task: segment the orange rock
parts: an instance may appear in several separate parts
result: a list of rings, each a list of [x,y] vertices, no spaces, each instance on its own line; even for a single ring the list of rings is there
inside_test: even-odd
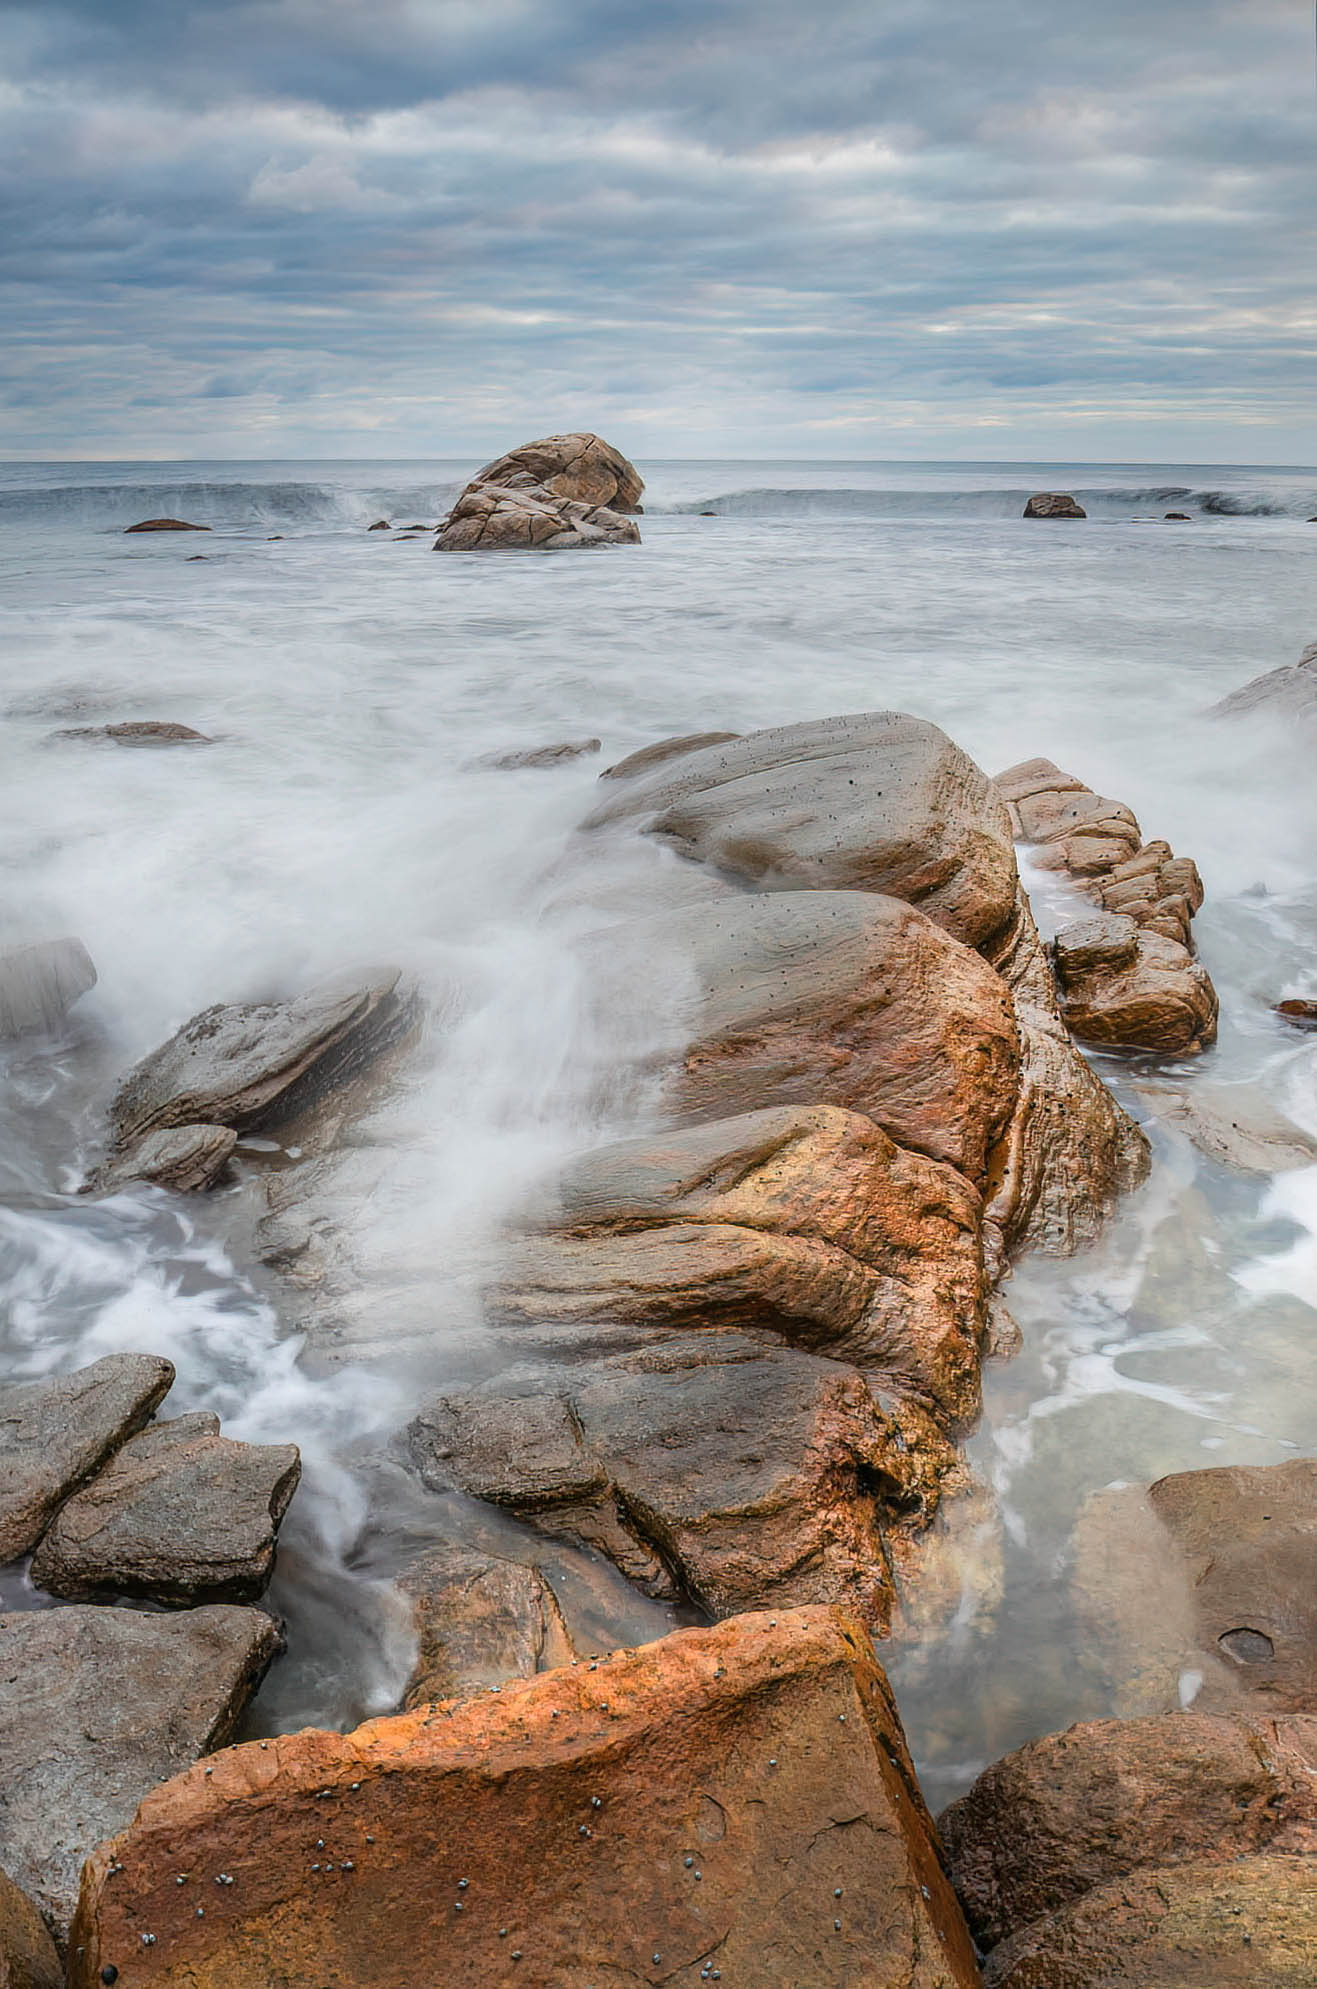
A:
[[[966,1929],[942,1870],[886,1682],[861,1631],[834,1610],[815,1608],[736,1620],[514,1683],[495,1693],[369,1724],[346,1736],[314,1731],[232,1749],[152,1793],[129,1830],[88,1861],[71,1948],[71,1989],[114,1980],[131,1989],[461,1989],[599,1989],[626,1984],[808,1984],[810,1989],[970,1989],[980,1981]]]

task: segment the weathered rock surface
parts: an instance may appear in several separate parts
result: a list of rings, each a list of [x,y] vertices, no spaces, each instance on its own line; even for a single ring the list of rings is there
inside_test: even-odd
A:
[[[1317,723],[1317,646],[1316,642],[1306,647],[1298,663],[1281,667],[1257,677],[1228,695],[1211,708],[1209,716],[1219,718],[1259,715],[1297,724],[1303,732]]]
[[[436,550],[507,549],[559,549],[611,543],[638,543],[640,533],[627,513],[639,511],[643,484],[633,465],[596,435],[582,433],[545,438],[518,448],[477,472],[440,526]]]
[[[215,1006],[198,1015],[130,1072],[113,1101],[110,1120],[120,1150],[156,1130],[208,1123],[251,1132],[302,1111],[327,1090],[346,1082],[401,1034],[411,1020],[408,999],[398,992],[399,971],[388,968],[367,979],[342,978],[289,1001]]]
[[[830,1103],[865,1112],[901,1146],[951,1164],[976,1184],[983,1176],[989,1150],[1011,1117],[1018,1082],[1019,1042],[1009,994],[993,970],[919,911],[895,899],[865,892],[822,890],[746,895],[608,929],[595,986],[601,1009],[625,1002],[638,968],[648,961],[650,978],[681,963],[691,978],[671,990],[671,1009],[689,1032],[689,1045],[667,1088],[668,1106],[683,1119],[727,1117],[769,1105]]]
[[[1194,1861],[1225,1863],[1266,1850],[1297,1854],[1317,1852],[1317,1718],[1241,1719],[1174,1713],[1155,1719],[1094,1721],[1036,1741],[995,1763],[938,1821],[949,1872],[976,1940],[987,1950],[1042,1916],[1064,1910],[1090,1891],[1139,1869]]]
[[[866,1116],[829,1107],[778,1107],[601,1148],[568,1167],[543,1218],[543,1230],[512,1247],[502,1283],[489,1297],[494,1312],[515,1321],[676,1326],[764,1326],[806,1347],[843,1354],[889,1385],[911,1393],[950,1424],[976,1415],[987,1306],[979,1195],[954,1169],[902,1150]]]
[[[451,1543],[429,1549],[412,1562],[397,1585],[413,1602],[413,1626],[417,1639],[417,1658],[403,1704],[408,1708],[467,1694],[569,1663],[576,1654],[552,1586],[540,1569]]]
[[[864,713],[761,731],[642,768],[612,770],[626,784],[609,793],[587,820],[588,829],[631,817],[681,851],[764,889],[862,889],[905,900],[971,947],[981,946],[1003,930],[1014,914],[1017,882],[1009,817],[987,776],[934,725],[896,712]]]
[[[1085,518],[1087,514],[1072,495],[1064,493],[1036,493],[1028,499],[1023,515],[1026,519],[1043,518]]]
[[[1087,1893],[1075,1906],[1031,1927],[993,1951],[983,1973],[988,1989],[1262,1989],[1311,1989],[1317,1941],[1317,1859],[1266,1855],[1232,1864],[1188,1864],[1133,1874]]]
[[[181,724],[164,721],[129,721],[110,725],[66,728],[50,735],[52,740],[71,739],[104,739],[126,746],[142,746],[191,745],[214,742],[210,737]]]
[[[125,529],[126,534],[171,531],[210,531],[210,526],[198,525],[173,518],[163,517],[139,522]]]
[[[593,433],[579,432],[553,436],[522,445],[479,470],[468,487],[490,485],[505,489],[543,492],[551,497],[579,502],[591,507],[604,506],[621,513],[638,510],[645,485],[632,464],[615,449]]]
[[[39,1911],[21,1890],[4,1873],[0,1871],[0,1989],[64,1989],[64,1971],[57,1951]]]
[[[774,1343],[768,1336],[706,1330],[697,1334],[654,1335],[642,1348],[569,1367],[510,1370],[478,1389],[438,1398],[410,1425],[411,1452],[426,1482],[438,1489],[457,1488],[517,1514],[539,1530],[596,1548],[652,1595],[685,1599],[721,1617],[749,1608],[842,1602],[881,1628],[891,1607],[881,1530],[930,1500],[955,1454],[925,1417],[916,1442],[899,1406],[886,1411],[854,1368]]]
[[[93,1173],[82,1192],[112,1193],[137,1182],[183,1192],[196,1192],[211,1186],[222,1175],[237,1145],[237,1134],[228,1127],[202,1124],[181,1126],[150,1132]]]
[[[0,1039],[17,1036],[30,1031],[55,1029],[76,999],[96,985],[97,972],[83,944],[75,938],[63,938],[0,951]]]
[[[1075,1036],[1096,1046],[1177,1055],[1199,1050],[1215,1040],[1218,1008],[1216,993],[1207,972],[1183,944],[1152,929],[1141,930],[1128,915],[1106,913],[1058,931],[1052,949],[1061,996],[1061,1014]]]
[[[257,1610],[218,1606],[170,1616],[102,1607],[73,1607],[0,1615],[0,1862],[48,1916],[59,1934],[66,1926],[76,1903],[81,1865],[96,1845],[128,1824],[138,1803],[155,1785],[227,1739],[280,1643],[275,1623]]]
[[[37,1543],[61,1504],[103,1466],[120,1446],[146,1425],[173,1382],[175,1369],[168,1360],[147,1354],[114,1354],[72,1374],[0,1386],[0,1564],[27,1554]]]
[[[600,738],[587,738],[510,751],[490,756],[482,763],[499,770],[517,770],[525,768],[550,768],[599,751],[601,747]]]
[[[349,1735],[309,1732],[224,1754],[208,1778],[195,1769],[147,1798],[131,1830],[90,1861],[74,1938],[73,1989],[94,1989],[105,1967],[125,1969],[125,1989],[416,1989],[420,1982],[470,1989],[523,1981],[556,1989],[663,1982],[794,1983],[817,1989],[969,1989],[980,1980],[962,1920],[942,1872],[889,1692],[862,1633],[831,1611],[811,1610],[676,1634],[636,1650],[508,1685],[501,1693],[368,1724]]]
[[[1146,1490],[1131,1488],[1094,1494],[1082,1512],[1076,1535],[1074,1583],[1087,1661],[1101,1669],[1121,1713],[1160,1712],[1188,1697],[1197,1711],[1267,1713],[1317,1711],[1317,1459],[1296,1459],[1280,1466],[1216,1468],[1167,1476]]]
[[[642,772],[648,772],[661,763],[741,737],[737,733],[712,731],[668,738],[640,749],[601,772],[600,779],[628,779]]]
[[[179,1607],[206,1602],[254,1602],[267,1586],[273,1570],[277,1531],[300,1477],[300,1455],[294,1445],[251,1445],[222,1438],[214,1415],[192,1414],[157,1423],[130,1440],[94,1479],[63,1506],[34,1554],[30,1576],[38,1588],[79,1601],[132,1595]]]

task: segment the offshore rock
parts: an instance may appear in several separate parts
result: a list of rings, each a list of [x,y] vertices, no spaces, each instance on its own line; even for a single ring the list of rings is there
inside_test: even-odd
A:
[[[248,1132],[289,1119],[353,1076],[400,1036],[410,1020],[409,1003],[397,993],[399,971],[390,967],[363,981],[343,977],[287,1002],[218,1005],[200,1013],[129,1073],[112,1102],[111,1121],[118,1149],[131,1146],[152,1130],[206,1123]]]
[[[579,502],[591,507],[604,506],[621,513],[639,510],[644,484],[631,462],[594,433],[578,432],[544,438],[519,447],[477,471],[468,487],[487,485],[508,489],[542,492],[549,497]]]
[[[0,1862],[39,1905],[61,1935],[76,1903],[81,1866],[97,1844],[127,1825],[141,1799],[160,1781],[227,1740],[281,1641],[273,1620],[256,1610],[218,1606],[168,1616],[114,1608],[73,1606],[0,1616]]]
[[[1087,515],[1071,494],[1062,493],[1036,493],[1028,499],[1023,515],[1026,519],[1069,518],[1085,519]]]
[[[617,451],[593,434],[581,433],[547,438],[527,444],[486,466],[471,480],[438,530],[436,550],[557,549],[612,543],[639,543],[639,531],[627,514],[639,510],[643,483],[633,466]]]
[[[170,1361],[148,1354],[114,1354],[70,1375],[3,1385],[0,1396],[0,1565],[30,1552],[62,1503],[95,1473],[121,1445],[147,1424],[175,1378]]]
[[[399,1590],[412,1599],[417,1658],[403,1703],[409,1708],[478,1691],[570,1662],[577,1655],[552,1587],[540,1569],[447,1542],[416,1557],[398,1581]]]
[[[197,1192],[213,1185],[223,1174],[237,1144],[237,1134],[227,1127],[215,1125],[187,1125],[151,1132],[93,1173],[82,1192],[110,1194],[137,1182],[181,1192]]]
[[[571,1164],[559,1181],[539,1234],[522,1239],[505,1258],[503,1281],[488,1299],[496,1315],[513,1321],[697,1327],[763,1326],[813,1350],[845,1355],[890,1386],[913,1394],[949,1424],[975,1416],[987,1309],[979,1195],[955,1170],[899,1148],[865,1115],[819,1106],[779,1107],[607,1146]]]
[[[64,1972],[58,1953],[39,1911],[21,1890],[0,1870],[0,1989],[64,1989]]]
[[[125,528],[126,534],[173,531],[210,531],[210,526],[198,525],[173,518],[164,517],[146,520]]]
[[[719,1617],[746,1609],[840,1602],[882,1629],[892,1605],[881,1529],[936,1498],[935,1479],[954,1466],[954,1449],[926,1419],[912,1442],[897,1410],[887,1414],[855,1369],[751,1334],[706,1330],[696,1334],[653,1335],[640,1349],[568,1367],[512,1369],[477,1389],[436,1399],[409,1427],[412,1454],[426,1482],[438,1490],[458,1489],[512,1511],[538,1530],[597,1549],[651,1595],[685,1600]]]
[[[97,984],[97,972],[82,942],[70,937],[0,951],[0,1040],[39,1030],[49,1031],[57,1027],[74,1002]]]
[[[38,1588],[76,1601],[135,1596],[181,1608],[200,1602],[254,1602],[268,1585],[273,1570],[277,1532],[300,1477],[300,1454],[294,1445],[251,1445],[222,1438],[214,1415],[192,1414],[155,1424],[127,1443],[89,1485],[64,1505],[32,1558],[31,1577]]]
[[[1224,1864],[1265,1850],[1296,1854],[1317,1853],[1317,1718],[1239,1719],[1176,1712],[1157,1719],[1092,1721],[1029,1744],[992,1765],[938,1820],[947,1866],[975,1938],[987,1950],[1034,1921],[1068,1907],[1091,1890],[1142,1868],[1208,1861]]]
[[[661,1982],[798,1983],[816,1989],[974,1989],[980,1978],[914,1777],[890,1693],[862,1632],[832,1610],[805,1610],[676,1633],[637,1649],[509,1684],[501,1692],[367,1724],[348,1736],[311,1731],[229,1751],[206,1777],[195,1769],[149,1796],[127,1834],[99,1850],[88,1865],[74,1938],[71,1989],[95,1989],[105,1968],[124,1969],[127,1989],[416,1989],[420,1982],[470,1989],[523,1982],[558,1989]]]

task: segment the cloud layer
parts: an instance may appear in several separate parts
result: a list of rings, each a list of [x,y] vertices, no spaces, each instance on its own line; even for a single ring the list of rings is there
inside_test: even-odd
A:
[[[1297,461],[1317,459],[1313,26],[1302,0],[1110,0],[1095,10],[1045,0],[828,0],[670,0],[647,10],[588,0],[43,0],[0,7],[0,267],[7,334],[0,378],[7,455],[488,455],[532,432],[587,423],[638,454],[1076,456]]]

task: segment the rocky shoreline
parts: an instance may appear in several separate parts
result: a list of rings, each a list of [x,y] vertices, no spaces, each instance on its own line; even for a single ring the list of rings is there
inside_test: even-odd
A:
[[[879,710],[657,742],[606,770],[575,840],[584,866],[642,838],[680,865],[684,902],[634,895],[581,938],[589,999],[614,1016],[641,990],[665,1028],[617,1038],[648,1103],[646,1130],[578,1154],[519,1211],[482,1290],[478,1372],[415,1405],[391,1466],[445,1503],[455,1526],[398,1570],[416,1655],[400,1712],[359,1728],[227,1745],[281,1638],[261,1603],[300,1466],[295,1446],[233,1443],[212,1416],[157,1417],[174,1373],[151,1355],[118,1355],[72,1376],[0,1389],[0,1547],[63,1606],[0,1616],[0,1866],[46,1918],[0,1892],[0,1981],[217,1988],[698,1982],[1037,1988],[1308,1981],[1317,1906],[1312,1877],[1314,1466],[1191,1473],[1093,1497],[1081,1523],[1072,1585],[1121,1717],[1037,1741],[993,1768],[933,1826],[874,1650],[900,1605],[918,1606],[922,1539],[946,1498],[971,1486],[961,1444],[980,1412],[982,1364],[1014,1344],[1003,1288],[1016,1257],[1088,1246],[1150,1168],[1148,1143],[1079,1046],[1136,1057],[1197,1055],[1214,1041],[1218,1000],[1191,938],[1204,890],[1193,861],[1144,838],[1131,811],[1042,760],[991,778],[932,723]],[[232,1215],[322,1364],[388,1362],[398,1342],[354,1316],[351,1209],[379,1158],[352,1131],[408,1069],[426,1018],[419,992],[393,967],[358,971],[284,999],[208,1007],[119,1082],[89,1196],[139,1183],[190,1196],[229,1182],[240,1140],[274,1145],[280,1164],[244,1174]],[[439,531],[439,550],[633,544],[641,479],[617,452],[588,434],[534,442],[480,471]],[[96,978],[75,940],[0,957],[3,1033],[49,1026]],[[1015,850],[1074,894],[1075,917],[1042,942]],[[597,1568],[683,1626],[640,1645]],[[598,740],[509,752],[504,768],[557,766]]]

